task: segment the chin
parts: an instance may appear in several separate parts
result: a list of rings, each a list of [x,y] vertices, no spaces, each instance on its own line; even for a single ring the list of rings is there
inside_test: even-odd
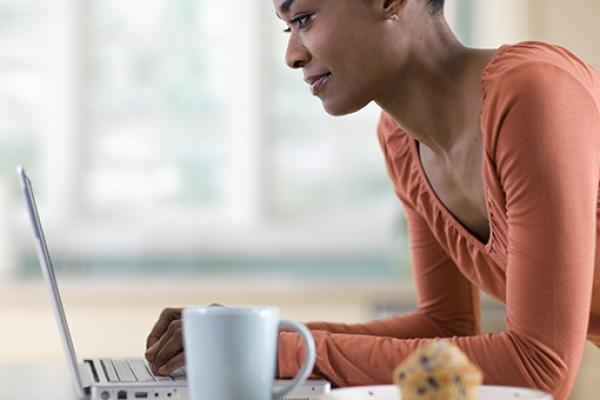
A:
[[[368,105],[371,101],[355,101],[351,102],[347,101],[334,101],[334,99],[323,99],[322,103],[325,110],[329,115],[336,116],[342,116],[351,114],[356,112],[362,109]]]

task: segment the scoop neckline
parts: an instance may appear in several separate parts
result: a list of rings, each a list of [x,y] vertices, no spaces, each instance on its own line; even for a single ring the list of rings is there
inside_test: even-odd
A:
[[[487,163],[485,159],[485,141],[482,141],[484,154],[482,161],[481,171],[483,186],[484,197],[486,206],[486,214],[488,221],[488,237],[486,242],[482,241],[458,220],[441,200],[433,188],[425,173],[419,153],[419,142],[409,137],[412,142],[411,151],[416,161],[419,178],[436,205],[445,215],[445,220],[450,222],[467,240],[488,253],[491,251],[494,233],[493,220],[490,210],[491,203],[488,194],[489,189],[485,179],[485,171],[487,167]],[[509,45],[502,45],[494,52],[483,69],[480,77],[482,97],[482,103],[481,112],[479,118],[479,125],[482,135],[485,135],[482,122],[485,111],[486,100],[487,94],[485,86],[485,80],[490,68],[495,62],[498,56],[511,46]]]

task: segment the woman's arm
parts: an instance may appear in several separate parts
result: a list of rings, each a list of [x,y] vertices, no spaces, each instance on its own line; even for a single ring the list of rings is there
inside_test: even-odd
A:
[[[437,336],[472,335],[479,333],[480,329],[479,290],[470,283],[459,271],[454,263],[443,250],[435,238],[426,222],[413,206],[412,201],[406,194],[398,190],[398,186],[406,187],[410,186],[409,179],[402,178],[411,169],[408,161],[409,141],[397,141],[398,135],[389,135],[399,130],[398,126],[388,114],[382,113],[377,130],[381,148],[384,156],[388,174],[393,183],[397,195],[403,203],[408,225],[413,276],[417,295],[417,310],[383,320],[351,325],[342,323],[312,322],[307,324],[310,329],[326,331],[332,333],[357,334],[390,337],[406,339],[413,338],[432,338]],[[397,165],[398,161],[404,163],[398,172]]]
[[[479,290],[463,276],[454,263],[442,249],[422,217],[410,205],[405,205],[411,249],[413,274],[417,292],[417,310],[412,312],[385,319],[359,324],[351,324],[320,322],[310,322],[306,324],[311,330],[320,330],[332,333],[355,334],[392,337],[404,339],[475,335],[480,332],[479,303]]]
[[[487,100],[500,110],[494,123],[498,126],[497,145],[494,154],[507,202],[508,236],[506,284],[507,296],[507,330],[501,333],[466,337],[453,337],[448,339],[459,346],[483,372],[485,383],[539,388],[553,394],[556,400],[567,398],[579,369],[588,324],[594,268],[598,198],[600,118],[597,99],[576,79],[559,68],[549,64],[531,69],[525,66],[512,73],[512,93],[492,96]],[[432,339],[410,340],[313,331],[317,347],[316,373],[341,386],[390,383],[393,368],[420,345]],[[283,333],[280,337],[280,375],[286,377],[296,371],[302,356],[301,344],[294,334]]]

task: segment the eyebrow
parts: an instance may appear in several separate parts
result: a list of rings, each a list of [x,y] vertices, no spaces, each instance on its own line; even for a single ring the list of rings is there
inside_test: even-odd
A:
[[[286,0],[281,4],[279,9],[281,14],[287,14],[288,12],[295,0]]]

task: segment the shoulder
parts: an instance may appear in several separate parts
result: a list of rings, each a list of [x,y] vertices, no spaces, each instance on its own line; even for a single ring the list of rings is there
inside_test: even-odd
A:
[[[482,85],[487,96],[507,96],[530,93],[530,89],[543,90],[558,90],[562,84],[578,85],[595,94],[600,90],[600,76],[593,68],[567,49],[559,46],[542,42],[530,41],[511,45],[502,46],[496,53],[486,68],[482,77]]]
[[[569,50],[560,46],[537,41],[529,41],[511,45],[506,45],[497,50],[482,76],[482,84],[485,97],[500,97],[509,99],[514,96],[535,94],[540,92],[558,92],[565,86],[572,86],[581,88],[597,98],[600,94],[600,76],[596,70]]]
[[[549,123],[557,117],[573,118],[567,114],[567,110],[579,110],[584,109],[597,114],[600,109],[600,76],[596,70],[565,48],[547,43],[530,41],[501,47],[492,58],[482,76],[483,103],[482,124],[486,138],[486,146],[489,151],[494,152],[495,146],[506,125],[506,119],[511,116],[520,116],[520,123],[525,125],[533,119],[538,123],[545,121]],[[513,135],[523,135],[526,129],[511,129]],[[533,134],[531,128],[526,131]]]

